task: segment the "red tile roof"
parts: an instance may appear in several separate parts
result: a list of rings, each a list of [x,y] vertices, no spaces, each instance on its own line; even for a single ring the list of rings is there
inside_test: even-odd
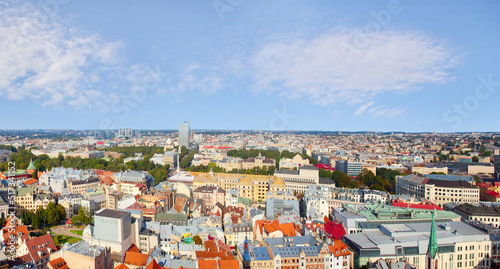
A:
[[[14,231],[11,230],[13,229],[7,226],[4,228],[3,229],[3,239],[5,240],[9,239],[11,234],[14,234],[16,237],[25,235],[29,235],[26,225],[21,225],[23,226],[18,226],[14,228]],[[10,226],[10,223],[6,223],[9,224]],[[7,222],[9,220],[8,218]],[[11,232],[13,233],[10,233]]]
[[[29,179],[28,180],[23,182],[23,184],[27,186],[38,183],[38,180],[33,178]]]
[[[500,198],[500,193],[494,192],[496,191],[488,190],[486,191],[485,192],[485,193],[492,196],[496,198]]]
[[[129,267],[124,264],[120,264],[120,265],[114,268],[115,269],[129,269]]]
[[[34,261],[37,261],[58,250],[56,246],[53,241],[52,237],[48,234],[46,234],[39,237],[35,237],[29,240],[25,243],[28,249],[30,255]]]
[[[339,240],[335,240],[333,245],[329,245],[329,252],[333,254],[334,254],[335,257],[350,255],[351,254],[347,247],[343,242]]]
[[[151,259],[153,260],[147,265],[145,269],[162,269],[162,267],[157,263],[155,259]]]
[[[148,254],[144,254],[136,252],[127,251],[126,253],[125,262],[123,263],[138,266],[147,266]]]
[[[127,251],[128,252],[136,252],[140,253],[141,252],[139,248],[134,244],[131,244],[131,245]]]
[[[220,269],[239,269],[239,261],[237,260],[219,260],[219,265]]]
[[[198,264],[200,269],[218,269],[217,260],[208,260],[200,259],[202,260],[198,260]]]
[[[204,242],[204,245],[206,250],[204,251],[196,251],[196,255],[200,260],[205,259],[215,259],[217,258],[221,260],[234,260],[235,258],[231,250],[231,248],[220,240],[215,239],[213,240],[208,240]]]
[[[328,237],[335,240],[341,240],[346,233],[344,228],[342,224],[338,221],[334,220],[336,221],[331,221],[327,223],[324,225],[324,229]]]
[[[315,167],[319,169],[322,169],[334,171],[336,170],[330,165],[327,165],[322,163],[318,163]]]
[[[49,263],[52,267],[54,269],[69,269],[69,268],[66,263],[64,259],[60,257],[51,261],[49,261]]]
[[[282,232],[284,236],[289,236],[287,237],[293,236],[297,236],[297,233],[301,234],[295,229],[295,225],[292,223],[287,223],[281,224],[278,222],[274,222],[272,223],[268,223],[263,225],[263,228],[269,233],[271,233],[279,230],[280,231]]]
[[[402,207],[418,209],[428,209],[432,210],[434,209],[439,210],[443,210],[442,208],[438,206],[428,202],[429,203],[424,203],[424,202],[416,204],[409,203],[405,203],[399,200],[394,200],[396,201],[393,201],[392,205],[398,207]]]

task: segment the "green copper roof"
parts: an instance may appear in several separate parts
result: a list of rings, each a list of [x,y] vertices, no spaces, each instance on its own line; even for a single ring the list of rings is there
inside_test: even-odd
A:
[[[27,170],[37,170],[37,169],[32,160],[30,160],[30,163],[28,167],[27,166]]]
[[[363,205],[345,205],[346,209],[351,212],[356,213],[366,218],[368,222],[387,222],[392,223],[397,222],[420,221],[430,221],[432,218],[432,210],[426,209],[416,209],[391,206],[392,205],[374,204],[365,204]],[[442,210],[435,211],[435,217],[438,221],[451,220],[460,220],[460,216],[454,212]]]
[[[434,219],[435,211],[433,211],[432,216],[431,229],[428,248],[428,253],[431,258],[431,259],[435,259],[436,255],[438,251],[437,236],[436,237],[435,221]]]

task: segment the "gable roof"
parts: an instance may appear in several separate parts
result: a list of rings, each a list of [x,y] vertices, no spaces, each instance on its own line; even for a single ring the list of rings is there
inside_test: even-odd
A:
[[[346,245],[340,240],[335,240],[333,245],[329,245],[328,248],[328,249],[330,253],[334,254],[335,257],[344,256],[350,255],[351,254]]]
[[[162,267],[157,263],[155,259],[152,259],[150,263],[147,265],[145,269],[162,269]]]
[[[60,257],[51,261],[49,261],[49,263],[52,267],[54,269],[69,269],[68,265],[62,257]]]
[[[30,185],[34,184],[38,182],[38,180],[33,178],[31,178],[27,180],[22,183],[27,186]]]
[[[141,266],[147,266],[148,254],[143,254],[143,253],[127,251],[126,254],[125,261],[124,263],[132,265]]]
[[[199,269],[218,269],[217,260],[211,260],[202,259],[198,260]]]
[[[218,260],[220,269],[238,269],[240,268],[238,260]]]
[[[13,229],[9,227],[3,228],[3,240],[5,240],[9,239],[11,234],[13,234],[17,237],[18,236],[28,235],[29,233],[27,229],[26,225],[21,225],[23,226],[18,226],[14,228],[14,231],[11,230]]]
[[[37,261],[49,255],[53,252],[57,251],[57,248],[53,241],[52,237],[48,234],[46,234],[39,237],[35,237],[29,240],[25,243],[28,249],[30,255],[33,261]]]
[[[139,248],[138,248],[133,242],[127,251],[128,252],[134,252],[139,253],[141,252]]]

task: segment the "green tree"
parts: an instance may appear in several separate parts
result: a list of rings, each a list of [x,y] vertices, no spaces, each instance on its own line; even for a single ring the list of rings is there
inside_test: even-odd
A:
[[[59,221],[66,219],[66,211],[64,207],[62,205],[58,204],[56,206],[56,210],[58,214]]]
[[[34,213],[35,214],[31,214],[31,223],[33,228],[38,229],[44,227],[45,227],[46,224],[45,211],[41,205]]]
[[[46,222],[47,225],[51,226],[59,222],[59,212],[57,211],[55,203],[51,202],[49,202],[46,208],[44,216],[45,216]]]
[[[74,224],[80,224],[84,225],[91,224],[92,222],[92,215],[87,207],[83,206],[80,206],[78,210],[78,214],[71,219]]]

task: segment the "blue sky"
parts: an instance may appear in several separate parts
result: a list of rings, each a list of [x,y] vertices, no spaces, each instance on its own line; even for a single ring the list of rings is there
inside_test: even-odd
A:
[[[58,0],[29,2],[8,0],[0,3],[0,110],[3,116],[0,129],[32,128],[103,129],[127,128],[142,129],[175,129],[182,121],[189,120],[193,129],[228,129],[377,131],[440,132],[465,131],[500,131],[496,108],[500,95],[500,54],[498,50],[500,35],[500,4],[496,1],[469,2],[465,1],[378,1],[346,3],[342,1],[264,1],[234,0],[198,1],[92,1]]]

